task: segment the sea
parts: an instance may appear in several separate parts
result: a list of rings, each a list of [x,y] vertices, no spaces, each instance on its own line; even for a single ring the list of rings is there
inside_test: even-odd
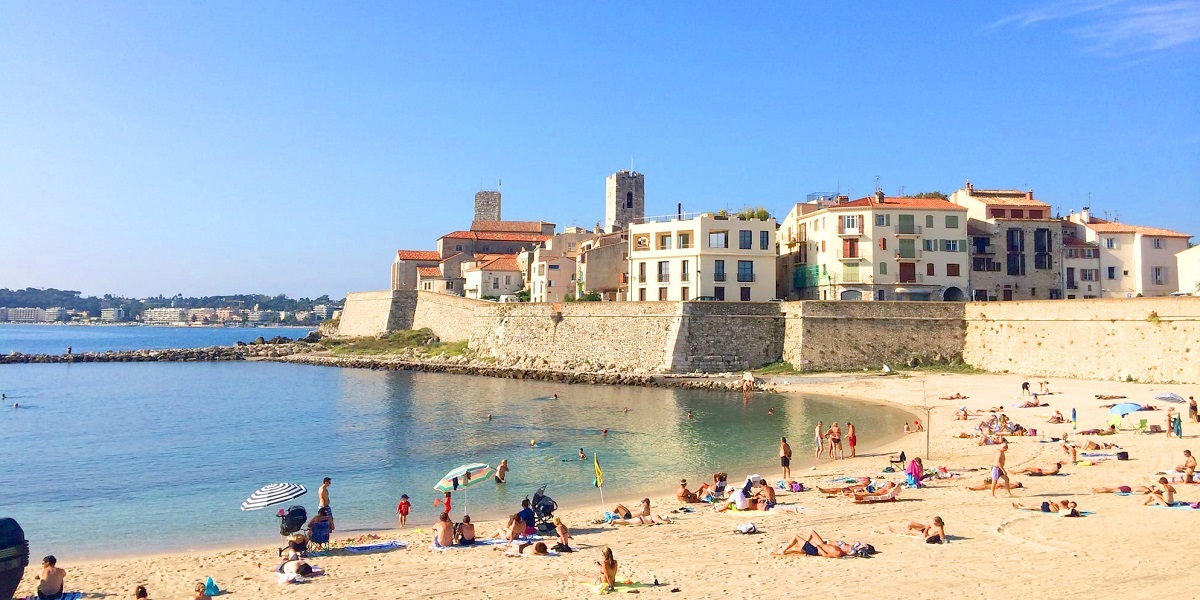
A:
[[[395,505],[402,493],[413,499],[410,527],[431,523],[439,512],[433,487],[449,470],[464,464],[510,462],[507,484],[488,482],[457,491],[452,516],[471,515],[477,520],[517,511],[521,500],[541,487],[562,506],[596,509],[634,502],[650,491],[670,491],[683,476],[692,488],[722,470],[738,481],[757,467],[770,482],[779,479],[778,438],[788,436],[795,450],[797,474],[808,464],[816,421],[855,422],[862,446],[896,438],[908,414],[887,404],[804,395],[742,394],[700,390],[566,384],[445,374],[339,368],[241,361],[205,363],[101,363],[0,365],[0,454],[3,458],[0,516],[18,520],[36,557],[48,554],[76,559],[246,546],[279,541],[277,509],[296,503],[315,514],[317,486],[328,476],[338,538],[396,526]],[[225,330],[181,328],[4,326],[0,328],[0,350],[26,353],[144,348],[195,347],[286,334],[280,329]],[[245,513],[238,506],[257,488],[276,481],[305,485],[309,493],[282,505]],[[603,472],[603,488],[595,487],[595,460]]]

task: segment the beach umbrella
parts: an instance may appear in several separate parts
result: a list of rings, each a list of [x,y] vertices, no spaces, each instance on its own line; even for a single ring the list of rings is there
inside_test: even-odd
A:
[[[1110,410],[1110,413],[1116,415],[1123,417],[1130,413],[1139,411],[1143,407],[1136,403],[1127,403],[1115,404]]]
[[[1184,403],[1186,402],[1184,398],[1177,394],[1168,392],[1164,392],[1153,396],[1157,400],[1175,403]]]
[[[1078,428],[1077,427],[1077,416],[1076,409],[1072,407],[1071,419],[1073,426],[1073,430]]]
[[[258,510],[276,504],[283,503],[305,494],[307,490],[303,485],[288,483],[273,483],[262,487],[256,491],[241,504],[241,511],[247,511]]]
[[[492,472],[491,466],[483,463],[474,463],[460,466],[448,472],[434,487],[435,491],[450,492],[476,485],[487,481]],[[465,498],[464,500],[464,513],[465,511]]]

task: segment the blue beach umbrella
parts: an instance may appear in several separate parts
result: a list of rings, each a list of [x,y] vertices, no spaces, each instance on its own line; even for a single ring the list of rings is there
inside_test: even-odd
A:
[[[1110,413],[1124,418],[1127,414],[1141,410],[1142,406],[1140,404],[1127,402],[1114,405],[1110,410]]]
[[[1077,416],[1076,409],[1072,407],[1072,414],[1071,418],[1073,425],[1073,430],[1078,428],[1077,427]]]

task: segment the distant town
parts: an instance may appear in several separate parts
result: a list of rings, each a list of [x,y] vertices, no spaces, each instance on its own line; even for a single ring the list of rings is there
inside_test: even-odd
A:
[[[182,326],[254,326],[317,324],[337,317],[341,305],[325,296],[315,299],[302,298],[296,301],[285,296],[241,295],[188,298],[182,296],[135,299],[106,295],[102,298],[84,297],[77,291],[34,288],[22,290],[0,289],[0,323],[135,324]]]
[[[881,190],[856,200],[838,193],[814,193],[795,203],[779,222],[766,208],[747,207],[741,211],[685,212],[682,204],[670,215],[646,216],[645,174],[621,170],[606,178],[603,222],[592,229],[569,227],[557,232],[554,222],[502,220],[500,191],[478,191],[470,227],[441,235],[432,249],[401,249],[394,254],[391,270],[391,290],[419,290],[501,302],[842,300],[849,301],[974,301],[1055,300],[1200,295],[1200,249],[1190,243],[1191,234],[1098,216],[1086,205],[1062,215],[1030,190],[977,188],[970,182],[948,195],[938,191],[889,197]]]

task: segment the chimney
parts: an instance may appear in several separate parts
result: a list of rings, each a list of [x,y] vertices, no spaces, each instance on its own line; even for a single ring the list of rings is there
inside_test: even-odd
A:
[[[885,196],[884,192],[880,189],[878,189],[875,194],[877,203],[885,203]]]
[[[1031,189],[1026,192],[1025,197],[1027,201],[1031,201],[1031,203],[1034,199],[1033,192]]]
[[[1086,206],[1081,209],[1081,223],[1086,224],[1090,223],[1090,207]]]
[[[680,202],[681,203],[677,203],[677,220],[682,220],[682,203]]]
[[[966,182],[965,186],[969,196],[973,193],[973,186],[969,180],[969,178]]]

